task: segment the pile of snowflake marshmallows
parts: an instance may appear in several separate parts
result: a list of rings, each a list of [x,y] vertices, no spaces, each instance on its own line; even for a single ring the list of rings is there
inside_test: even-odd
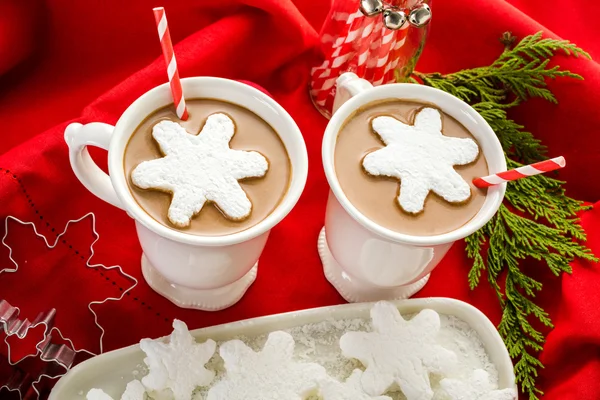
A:
[[[216,380],[216,373],[207,366],[215,354],[217,345],[212,339],[197,344],[183,322],[175,320],[169,341],[144,339],[139,343],[146,356],[144,360],[149,373],[141,379],[129,382],[120,400],[174,399],[185,400],[205,398],[209,400],[392,400],[392,396],[409,400],[516,400],[516,389],[499,389],[484,369],[476,369],[469,375],[460,380],[452,375],[458,361],[455,353],[441,346],[436,338],[440,329],[440,316],[433,310],[426,309],[406,321],[392,303],[378,302],[371,309],[372,330],[363,332],[347,331],[339,338],[339,346],[344,357],[358,361],[365,369],[357,368],[343,382],[329,376],[323,365],[312,362],[304,362],[294,359],[295,341],[289,333],[278,331],[270,333],[261,351],[256,352],[239,339],[221,343],[218,352],[223,361],[225,372]],[[87,400],[115,400],[100,389],[92,389],[87,394]],[[439,380],[439,389],[434,393],[431,386],[430,375],[432,379]],[[205,395],[197,397],[200,388]]]

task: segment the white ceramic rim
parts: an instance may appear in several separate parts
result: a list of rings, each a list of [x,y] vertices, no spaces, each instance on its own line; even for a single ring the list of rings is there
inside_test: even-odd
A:
[[[492,129],[479,113],[466,103],[456,97],[437,89],[417,84],[400,83],[380,86],[368,89],[352,97],[335,112],[327,126],[323,139],[322,152],[323,165],[330,188],[344,209],[348,212],[350,216],[370,231],[392,241],[421,246],[437,245],[451,242],[464,238],[479,229],[494,216],[502,202],[506,188],[505,183],[488,188],[488,192],[484,204],[475,217],[458,229],[444,234],[425,236],[416,236],[400,233],[381,226],[370,220],[355,207],[348,199],[342,189],[335,173],[334,162],[334,152],[339,130],[348,117],[361,106],[379,100],[393,99],[431,103],[435,104],[443,111],[454,118],[466,127],[479,142],[487,161],[490,174],[506,171],[506,162],[500,142]]]
[[[227,79],[214,77],[191,77],[181,79],[184,94],[193,92],[192,98],[208,98],[221,100],[247,108],[269,123],[277,132],[284,143],[291,161],[291,179],[287,193],[273,212],[257,224],[243,231],[223,236],[202,236],[185,233],[166,227],[145,213],[132,196],[128,187],[124,170],[123,155],[132,132],[141,121],[154,110],[172,103],[169,83],[165,83],[150,90],[133,102],[122,115],[115,126],[108,153],[109,174],[115,191],[123,206],[130,216],[150,230],[165,238],[178,242],[194,245],[213,246],[232,245],[250,240],[268,231],[283,219],[294,207],[304,189],[308,172],[308,159],[306,146],[302,134],[294,120],[277,102],[261,91],[243,83]],[[235,93],[237,95],[228,97],[220,92]],[[277,129],[276,126],[284,124],[285,129]]]

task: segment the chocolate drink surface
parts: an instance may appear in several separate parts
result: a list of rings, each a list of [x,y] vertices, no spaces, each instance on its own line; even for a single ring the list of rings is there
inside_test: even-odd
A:
[[[383,140],[374,130],[373,119],[384,116],[391,117],[407,125],[414,125],[416,116],[426,108],[432,108],[438,111],[441,116],[442,127],[441,132],[443,136],[454,138],[468,138],[476,141],[469,131],[457,121],[431,104],[426,104],[415,101],[390,99],[365,105],[347,119],[338,134],[334,156],[334,165],[337,178],[344,193],[350,202],[365,216],[382,227],[401,233],[418,236],[436,235],[450,232],[464,225],[474,217],[481,208],[485,200],[487,189],[477,189],[472,183],[473,178],[488,175],[488,167],[484,154],[479,147],[479,154],[474,161],[464,165],[455,165],[454,169],[470,187],[470,197],[464,202],[449,202],[432,191],[427,195],[422,211],[415,213],[407,212],[399,205],[398,196],[402,189],[400,179],[387,176],[374,176],[366,171],[363,162],[367,155],[385,147]]]
[[[179,120],[172,105],[153,111],[136,129],[129,140],[124,157],[124,168],[129,188],[135,200],[144,211],[158,222],[170,228],[189,234],[207,236],[220,236],[236,233],[247,229],[259,223],[275,210],[287,192],[291,177],[291,163],[284,144],[275,130],[261,118],[246,108],[219,100],[207,99],[190,99],[186,101],[189,114],[188,120],[184,121]],[[203,134],[203,129],[209,116],[223,114],[230,118],[235,126],[235,132],[229,143],[229,149],[258,152],[268,161],[268,169],[262,177],[248,178],[239,180],[239,185],[244,191],[252,206],[249,216],[236,220],[225,215],[213,201],[207,201],[199,212],[191,218],[189,225],[185,227],[177,226],[168,218],[168,211],[171,204],[173,194],[163,190],[140,188],[131,180],[132,173],[142,162],[159,159],[165,156],[153,134],[154,127],[163,121],[171,121],[180,125],[191,135]]]

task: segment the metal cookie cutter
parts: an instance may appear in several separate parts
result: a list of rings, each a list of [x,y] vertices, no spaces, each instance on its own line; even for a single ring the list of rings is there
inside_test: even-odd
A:
[[[71,340],[64,337],[59,329],[54,326],[54,318],[56,313],[54,309],[45,312],[39,313],[33,322],[26,319],[18,319],[20,310],[4,300],[0,300],[0,331],[5,333],[4,341],[7,351],[6,360],[0,360],[0,390],[6,389],[10,392],[16,392],[20,398],[39,398],[40,394],[39,383],[45,378],[54,379],[64,375],[71,366],[95,355],[87,350],[76,350]],[[13,362],[11,358],[11,350],[8,338],[14,335],[22,339],[27,335],[28,331],[40,325],[44,325],[44,332],[43,339],[36,344],[36,352]],[[54,343],[54,335],[59,335],[62,343]]]
[[[40,394],[36,386],[44,377],[57,378],[65,374],[68,369],[77,362],[77,354],[84,353],[91,355],[96,355],[86,349],[76,350],[71,340],[64,337],[60,330],[54,326],[54,317],[57,311],[53,310],[40,313],[33,322],[18,319],[19,309],[4,301],[0,301],[0,331],[4,331],[6,336],[4,340],[8,354],[8,364],[13,367],[32,358],[38,358],[42,362],[49,363],[53,370],[50,374],[46,373],[46,369],[42,369],[39,376],[35,379],[16,376],[12,376],[7,384],[0,381],[0,389],[5,387],[10,391],[17,391],[21,399],[32,387],[38,398]],[[25,222],[13,216],[5,217],[5,233],[1,241],[4,246],[9,250],[9,258],[15,268],[0,269],[0,280],[2,273],[18,273],[19,266],[13,257],[13,250],[6,242],[9,232],[9,220],[32,227],[35,235],[43,240],[49,250],[57,246],[62,236],[66,234],[70,225],[80,222],[89,217],[92,219],[92,228],[94,239],[90,245],[90,255],[86,262],[86,268],[101,268],[107,270],[117,269],[120,274],[133,282],[131,286],[123,291],[119,297],[108,297],[101,301],[92,301],[87,306],[94,317],[94,322],[101,332],[99,340],[100,353],[103,353],[103,339],[105,331],[98,321],[98,316],[91,305],[99,305],[109,301],[118,301],[137,286],[138,280],[134,277],[124,272],[120,266],[106,266],[102,264],[92,264],[91,260],[95,254],[93,246],[101,238],[96,229],[96,219],[95,214],[91,212],[78,219],[67,221],[63,231],[57,235],[53,243],[50,243],[46,237],[38,232],[36,226],[33,222]],[[16,335],[20,338],[24,338],[29,330],[41,325],[45,326],[44,337],[36,346],[36,352],[12,363],[10,355],[10,346],[7,340],[9,336]],[[57,332],[63,342],[69,342],[70,346],[52,344],[52,332]],[[23,390],[28,381],[30,384],[28,390]],[[57,365],[61,371],[55,372]]]

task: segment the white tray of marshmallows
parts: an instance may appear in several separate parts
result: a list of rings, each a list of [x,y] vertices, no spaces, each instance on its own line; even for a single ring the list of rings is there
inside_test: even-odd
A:
[[[173,333],[169,337],[153,340],[144,338],[139,344],[97,356],[76,366],[60,379],[50,394],[49,400],[168,400],[276,400],[390,400],[395,399],[422,400],[512,400],[517,398],[515,378],[510,357],[496,329],[483,313],[467,303],[447,298],[430,298],[333,306],[258,318],[190,331],[183,322],[175,320]]]

